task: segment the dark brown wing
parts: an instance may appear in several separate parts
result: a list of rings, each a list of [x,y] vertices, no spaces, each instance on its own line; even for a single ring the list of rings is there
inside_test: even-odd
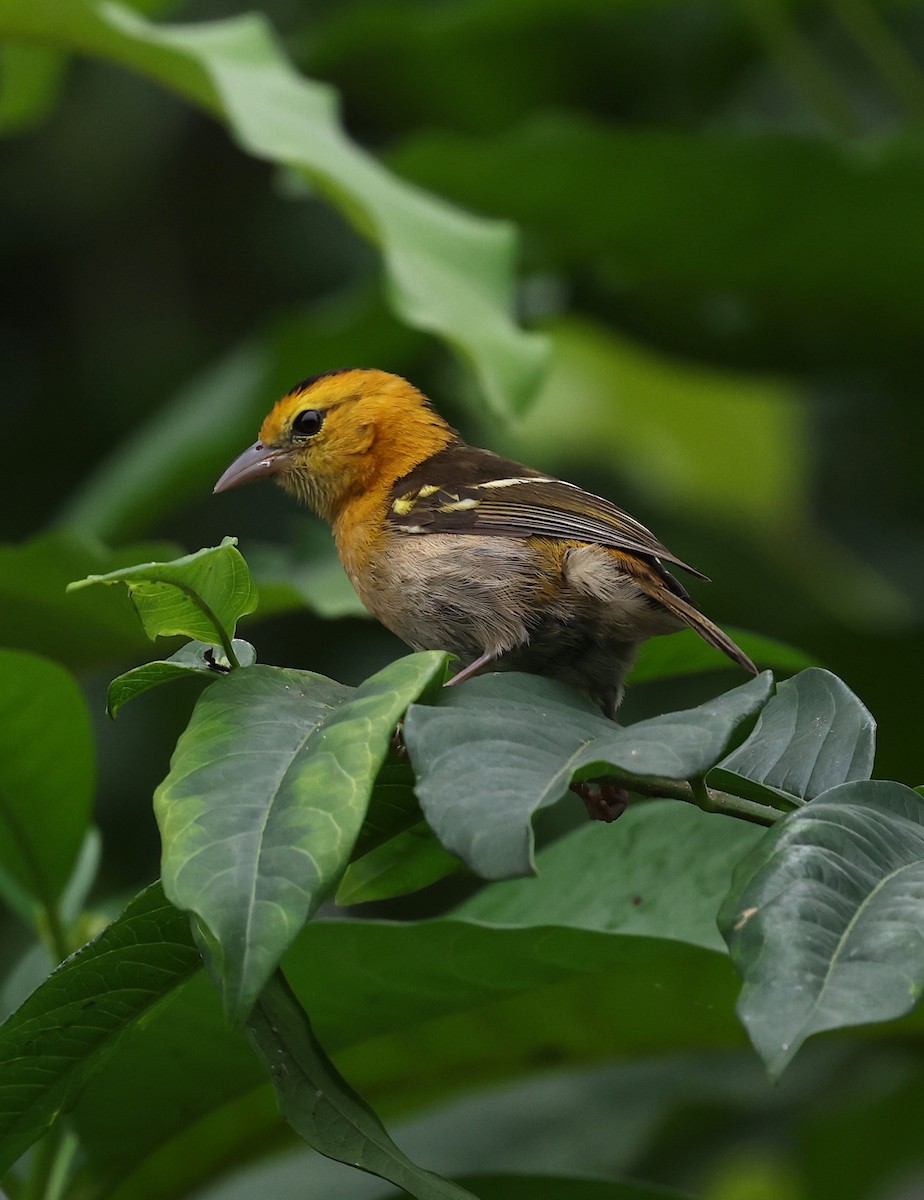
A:
[[[536,536],[588,542],[676,564],[696,577],[707,578],[670,552],[646,527],[605,499],[493,453],[458,443],[431,457],[394,485],[387,519],[395,527],[417,534],[445,532],[522,537]]]

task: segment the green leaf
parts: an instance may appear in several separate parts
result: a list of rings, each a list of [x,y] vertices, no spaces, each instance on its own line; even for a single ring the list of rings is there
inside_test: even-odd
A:
[[[7,0],[0,21],[0,31],[7,36],[67,46],[117,61],[177,91],[225,121],[235,139],[249,154],[302,171],[382,253],[391,304],[404,321],[442,337],[471,363],[491,403],[500,410],[525,404],[537,386],[546,354],[543,339],[519,330],[512,320],[514,236],[509,224],[480,219],[405,184],[347,138],[338,117],[336,96],[330,87],[301,77],[284,56],[266,19],[256,14],[199,24],[156,26],[116,4],[74,0],[66,6],[67,21],[56,8],[38,8],[24,0]]]
[[[445,654],[430,652],[401,658],[354,690],[309,673],[258,666],[218,679],[199,699],[189,726],[178,743],[170,773],[155,795],[155,809],[164,845],[163,870],[165,894],[179,907],[196,914],[205,925],[226,1009],[232,1017],[243,1020],[283,954],[310,915],[336,885],[349,860],[376,779],[397,724],[408,705],[445,669]]]
[[[720,914],[720,926],[744,983],[738,1012],[772,1076],[778,1077],[808,1036],[823,1030],[892,1019],[911,1011],[924,989],[924,944],[920,932],[924,915],[924,801],[910,787],[886,781],[861,781],[837,786],[776,824],[738,868],[731,892]]]
[[[777,536],[803,521],[809,509],[809,478],[807,416],[803,397],[792,381],[718,368],[666,354],[614,331],[613,326],[568,314],[550,322],[546,329],[554,350],[552,366],[536,400],[513,431],[500,430],[503,448],[522,461],[541,463],[552,453],[584,469],[597,463],[611,473],[613,466],[612,445],[620,445],[619,468],[644,495],[689,523],[693,514],[747,538]],[[558,419],[567,405],[568,422]]]
[[[725,753],[764,705],[772,687],[769,672],[698,708],[662,716],[623,729],[602,718],[588,699],[561,684],[538,676],[501,673],[477,678],[442,695],[438,707],[412,706],[404,724],[404,738],[418,778],[417,791],[425,817],[446,848],[484,878],[497,879],[530,874],[534,870],[531,819],[535,811],[566,796],[571,781],[615,772],[626,779],[652,777],[681,780],[702,776]]]
[[[883,137],[860,153],[851,142],[821,137],[717,128],[680,130],[598,122],[582,115],[542,115],[493,137],[470,137],[453,132],[427,134],[406,145],[392,159],[402,174],[484,213],[502,213],[528,228],[566,267],[592,269],[626,312],[634,298],[657,302],[661,312],[669,296],[685,337],[728,342],[733,321],[752,337],[754,324],[775,335],[775,361],[791,346],[801,367],[814,346],[828,363],[831,353],[885,363],[903,352],[924,316],[924,301],[919,284],[924,267],[924,251],[914,238],[924,194],[915,139]],[[844,249],[845,230],[861,231],[871,268],[860,272]],[[701,305],[720,296],[728,299],[731,319],[704,321]],[[767,241],[752,236],[785,210],[793,215]],[[575,220],[575,197],[580,197],[580,220]]]
[[[419,1200],[478,1200],[469,1192],[417,1166],[401,1152],[388,1135],[378,1117],[340,1075],[318,1042],[307,1016],[280,973],[275,974],[261,994],[246,1026],[255,1046],[271,1074],[282,1111],[293,1128],[318,1152],[394,1183]]]
[[[70,529],[54,529],[20,545],[0,546],[0,607],[3,613],[0,635],[11,648],[45,654],[76,670],[145,653],[148,645],[128,598],[104,588],[65,594],[68,583],[78,577],[111,571],[121,562],[175,556],[178,548],[166,543],[138,543],[113,551],[94,539]]]
[[[379,773],[364,823],[354,847],[353,858],[340,883],[334,900],[341,905],[357,904],[379,899],[385,899],[415,891],[457,870],[460,866],[459,860],[448,854],[424,821],[414,789],[414,774],[409,764],[403,761],[386,763]]]
[[[160,1001],[201,965],[190,935],[187,919],[166,903],[159,886],[144,891],[106,931],[59,967],[0,1029],[0,1175],[65,1112],[73,1106],[92,1073],[124,1032],[155,1011]]]
[[[226,673],[232,668],[227,657],[211,643],[191,641],[167,659],[146,663],[119,676],[109,684],[107,712],[113,719],[126,703],[147,691],[180,678],[187,678],[191,675],[214,679],[215,675]],[[232,639],[232,645],[239,667],[251,667],[256,661],[256,653],[252,644],[240,639]]]
[[[452,915],[460,919],[506,927],[554,926],[571,927],[631,936],[663,938],[722,951],[723,943],[715,924],[715,916],[728,891],[728,881],[736,865],[757,844],[765,831],[741,821],[718,820],[691,805],[665,800],[649,800],[630,808],[613,826],[587,821],[540,852],[537,876],[494,883],[458,906]]]
[[[651,638],[643,643],[636,662],[627,680],[628,685],[715,670],[734,669],[734,665],[692,630],[684,630],[670,636]],[[816,665],[810,656],[802,651],[777,640],[727,626],[726,630],[743,651],[762,667],[774,669],[777,674],[795,672]]]
[[[60,895],[72,871],[90,822],[95,775],[95,755],[89,715],[84,697],[74,678],[60,665],[31,654],[2,650],[0,654],[0,867],[54,918]]]
[[[340,883],[335,898],[338,905],[345,906],[392,898],[419,890],[458,870],[462,864],[444,848],[425,822],[420,821],[350,863]]]
[[[711,786],[775,807],[799,805],[840,784],[870,778],[875,750],[875,721],[863,704],[841,679],[824,669],[811,668],[780,684],[776,695],[766,704],[750,737],[712,770],[706,780]]]
[[[57,100],[67,61],[66,56],[57,51],[29,45],[7,44],[0,47],[0,135],[23,132],[37,126],[52,110]]]
[[[262,617],[276,612],[307,608],[326,618],[370,615],[350,583],[336,553],[332,540],[326,535],[323,542],[314,541],[303,547],[290,545],[285,547],[267,544],[248,545],[248,562],[259,585]]]
[[[423,818],[414,789],[414,773],[408,761],[395,761],[393,756],[380,769],[364,821],[354,846],[354,858],[358,858],[381,845],[397,834],[410,828]]]
[[[258,600],[256,590],[244,559],[236,548],[237,538],[225,537],[219,547],[206,548],[167,563],[146,563],[92,576],[68,585],[68,591],[81,589],[97,583],[127,585],[145,630],[152,640],[158,636],[180,635],[218,645],[229,646],[239,617],[256,610]]]
[[[178,907],[198,915],[216,944],[212,949],[227,1012],[243,1019],[293,937],[323,897],[352,843],[341,796],[329,794],[338,763],[325,761],[322,747],[314,756],[307,751],[313,736],[352,694],[352,689],[311,673],[257,665],[219,679],[200,696],[188,726],[176,746],[168,776],[155,792],[154,805],[163,843],[162,869],[165,894]],[[327,777],[316,778],[319,762]],[[340,786],[353,787],[349,775]]]

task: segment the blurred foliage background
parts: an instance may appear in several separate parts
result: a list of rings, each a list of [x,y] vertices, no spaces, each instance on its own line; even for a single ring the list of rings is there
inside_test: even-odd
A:
[[[614,498],[715,581],[694,590],[712,617],[797,644],[846,680],[880,721],[878,776],[920,783],[924,499],[921,480],[924,301],[924,5],[910,0],[737,0],[317,0],[267,0],[262,6],[298,69],[339,89],[348,132],[409,182],[520,228],[521,318],[550,339],[550,366],[535,403],[506,420],[442,343],[399,322],[387,306],[378,255],[301,176],[247,156],[212,119],[164,89],[112,65],[33,46],[2,46],[0,95],[3,436],[0,572],[2,644],[47,653],[79,671],[98,715],[99,801],[110,891],[126,894],[157,873],[157,843],[149,801],[197,694],[193,685],[153,695],[111,724],[102,716],[107,679],[150,653],[126,603],[99,631],[59,589],[88,570],[84,548],[124,566],[124,547],[145,538],[191,550],[235,533],[264,586],[265,610],[245,631],[265,661],[314,669],[355,684],[402,649],[359,612],[332,563],[327,534],[270,487],[211,498],[211,484],[228,458],[251,441],[268,404],[298,378],[338,365],[377,365],[411,377],[473,441],[530,461]],[[895,1130],[896,1113],[924,1103],[916,1048],[862,1063],[872,1083],[840,1094],[841,1123],[825,1110],[846,1062],[812,1055],[804,1077],[771,1094],[753,1060],[696,1060],[665,1091],[663,1062],[619,1066],[614,1075],[540,1080],[527,1105],[629,1108],[636,1131],[612,1161],[665,1182],[694,1179],[713,1198],[820,1195],[898,1197],[917,1159]],[[624,709],[628,720],[702,697],[716,680],[636,688]],[[228,0],[136,5],[158,19],[204,22],[247,10]],[[867,1156],[866,1122],[895,1134],[881,1171]],[[464,1112],[432,1119],[432,1144],[469,1119]],[[616,1135],[588,1124],[585,1161]],[[394,912],[431,912],[427,899]]]

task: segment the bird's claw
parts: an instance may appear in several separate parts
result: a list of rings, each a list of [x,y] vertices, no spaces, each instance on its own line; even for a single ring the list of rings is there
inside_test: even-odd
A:
[[[619,818],[628,806],[628,790],[611,778],[600,778],[571,783],[571,789],[582,799],[590,819],[611,823]]]

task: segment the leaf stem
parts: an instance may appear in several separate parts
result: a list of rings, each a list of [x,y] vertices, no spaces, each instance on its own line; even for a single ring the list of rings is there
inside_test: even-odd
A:
[[[171,585],[184,592],[203,613],[212,624],[220,639],[223,650],[232,669],[240,668],[240,664],[233,647],[233,640],[211,607],[196,590],[188,585],[178,581],[170,580]]]
[[[781,811],[732,794],[708,788],[702,779],[687,781],[665,780],[643,780],[627,779],[623,781],[629,790],[637,794],[654,798],[670,798],[693,804],[710,813],[719,813],[764,826],[770,826],[786,814]]]

